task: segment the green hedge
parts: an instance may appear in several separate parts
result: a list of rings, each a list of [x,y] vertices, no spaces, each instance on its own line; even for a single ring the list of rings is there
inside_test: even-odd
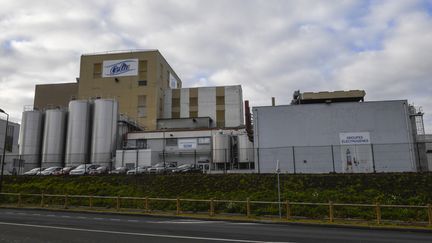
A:
[[[174,175],[147,175],[127,176],[123,175],[97,176],[82,176],[48,177],[6,176],[4,179],[3,192],[38,193],[88,195],[153,197],[174,198],[211,199],[244,200],[248,198],[253,201],[277,201],[277,184],[276,175],[268,174],[244,174],[210,175],[195,174],[187,175],[178,174]],[[280,176],[281,186],[281,196],[283,201],[288,200],[292,202],[325,202],[332,201],[336,203],[367,203],[425,205],[432,202],[432,173],[387,173],[385,174],[330,174],[312,175],[308,174],[288,175],[284,174]],[[427,215],[425,210],[394,210],[386,209],[382,211],[383,217],[396,218],[401,216],[414,219],[425,219]],[[335,215],[343,217],[354,213],[362,218],[373,218],[374,213],[373,209],[363,209],[344,207],[335,209]],[[299,213],[311,217],[326,215],[328,208],[322,207],[297,206],[292,208],[294,216]],[[277,213],[277,206],[261,205],[252,205],[253,214]],[[226,212],[236,211],[243,213],[246,208],[242,205],[233,205],[223,205]],[[203,204],[196,206],[185,204],[186,208],[192,210],[196,207],[204,209],[209,205]],[[176,203],[166,203],[168,208],[174,208]],[[139,205],[139,202],[128,202],[132,205]],[[164,207],[162,202],[153,206]]]

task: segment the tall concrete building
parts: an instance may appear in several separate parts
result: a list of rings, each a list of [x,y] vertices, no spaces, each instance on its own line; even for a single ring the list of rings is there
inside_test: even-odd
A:
[[[190,88],[172,89],[165,91],[164,111],[163,118],[167,119],[186,118],[210,117],[212,122],[210,127],[216,127],[220,128],[229,127],[238,127],[244,125],[243,112],[242,90],[240,85],[233,86],[205,87]]]
[[[119,102],[119,112],[137,121],[144,129],[149,130],[156,129],[157,119],[163,118],[163,111],[164,91],[173,88],[182,88],[182,83],[179,77],[158,50],[149,50],[145,51],[113,52],[90,54],[85,54],[81,56],[80,73],[77,83],[54,84],[42,85],[36,85],[34,107],[44,109],[55,106],[66,107],[69,100],[77,99],[114,98]]]

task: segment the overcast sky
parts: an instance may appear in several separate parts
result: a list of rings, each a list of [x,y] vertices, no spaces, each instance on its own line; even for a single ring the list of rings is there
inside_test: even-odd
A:
[[[233,0],[221,1],[166,1],[162,0],[146,1],[77,1],[17,1],[0,0],[0,107],[10,113],[13,120],[19,121],[24,105],[32,105],[35,84],[71,82],[79,75],[80,54],[115,50],[142,49],[159,49],[183,81],[183,87],[242,84],[244,98],[254,106],[271,104],[271,96],[276,97],[277,104],[289,104],[293,91],[324,91],[362,89],[366,91],[366,100],[408,99],[410,103],[424,108],[426,131],[432,134],[432,0],[347,1],[278,1],[274,0],[252,1]]]

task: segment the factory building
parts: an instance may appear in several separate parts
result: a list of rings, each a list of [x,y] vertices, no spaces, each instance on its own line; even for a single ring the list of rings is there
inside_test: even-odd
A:
[[[224,136],[224,144],[230,144],[229,153],[233,153],[231,146],[237,146],[238,140],[237,134],[244,132],[242,90],[240,85],[213,87],[182,88],[181,80],[157,49],[147,51],[112,52],[81,55],[80,74],[75,83],[51,84],[36,85],[33,109],[24,111],[23,118],[22,144],[19,155],[25,163],[25,171],[35,167],[64,166],[73,166],[85,163],[89,163],[113,167],[118,163],[125,164],[125,158],[131,155],[133,141],[145,142],[146,146],[138,146],[136,153],[141,156],[138,161],[147,156],[145,165],[153,165],[160,162],[175,162],[179,164],[190,162],[202,163],[204,168],[233,168],[233,163],[238,163],[238,156],[229,154],[224,147],[219,150],[225,155],[214,155],[213,140],[217,133]],[[173,140],[164,137],[169,131],[171,136],[178,136],[180,144],[173,146]],[[253,167],[253,162],[249,157],[246,164],[236,164],[237,167]],[[195,141],[189,148],[181,147],[186,140]],[[247,146],[252,151],[252,143],[245,144],[240,138],[240,146]],[[195,149],[206,148],[205,155]],[[132,131],[143,132],[127,134]],[[190,155],[190,148],[195,151]],[[214,156],[221,158],[215,160]],[[143,137],[138,139],[133,136]]]
[[[294,93],[294,98],[291,105],[253,107],[254,142],[256,158],[256,172],[263,173],[275,173],[278,160],[280,165],[280,170],[285,173],[358,173],[383,172],[404,172],[427,171],[428,167],[427,161],[418,157],[420,153],[416,142],[415,125],[411,119],[414,113],[406,100],[378,101],[364,102],[364,91],[349,91],[345,92]]]
[[[6,125],[7,121],[0,118],[0,161],[2,161],[2,153],[5,148],[5,169],[6,173],[10,173],[12,174],[16,172],[19,167],[19,161],[17,161],[15,156],[18,152],[18,147],[20,125],[17,123],[9,121],[6,129]],[[6,131],[6,136],[4,135]]]
[[[242,90],[240,85],[234,86],[204,87],[190,88],[186,88],[165,90],[165,97],[163,118],[167,119],[186,118],[193,118],[207,116],[211,118],[211,127],[216,127],[220,128],[229,127],[238,127],[244,125],[243,110]]]
[[[74,99],[83,100],[89,100],[97,98],[117,100],[119,105],[119,112],[136,121],[143,128],[147,130],[152,130],[156,129],[156,120],[163,117],[164,99],[164,91],[169,89],[182,87],[182,82],[175,72],[158,50],[113,52],[90,54],[85,54],[81,56],[80,68],[80,74],[75,83],[53,84],[48,84],[36,85],[34,104],[34,108],[41,110],[58,107],[63,108],[67,108],[69,101]]]

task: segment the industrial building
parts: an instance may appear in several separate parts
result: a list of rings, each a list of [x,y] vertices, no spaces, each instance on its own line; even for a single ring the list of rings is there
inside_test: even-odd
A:
[[[182,88],[182,82],[175,72],[158,50],[147,50],[143,51],[134,51],[112,52],[89,54],[85,54],[81,56],[80,68],[80,74],[74,83],[36,85],[35,91],[34,108],[41,110],[59,107],[60,108],[67,108],[70,100],[88,100],[97,98],[117,100],[119,105],[119,112],[136,121],[143,128],[147,130],[152,130],[156,129],[156,120],[163,117],[164,97],[164,91],[173,88]]]
[[[19,166],[19,161],[13,160],[17,158],[15,156],[18,152],[18,146],[20,126],[18,123],[13,122],[0,119],[0,161],[2,161],[2,153],[5,148],[5,167],[6,173],[18,173],[17,169]],[[6,123],[8,124],[6,129]],[[4,135],[6,131],[6,136]]]
[[[104,53],[86,54],[81,56],[80,75],[74,83],[36,85],[33,109],[26,109],[23,114],[23,130],[19,158],[25,162],[25,170],[40,166],[45,167],[90,163],[112,167],[118,164],[125,165],[125,160],[131,152],[133,140],[145,141],[146,147],[139,146],[137,154],[142,156],[133,165],[151,165],[161,162],[175,162],[179,164],[192,162],[203,163],[203,169],[221,168],[225,170],[233,163],[238,163],[238,155],[227,154],[218,159],[214,160],[218,155],[213,153],[214,138],[221,133],[230,133],[216,143],[224,140],[225,147],[220,149],[224,154],[226,145],[237,146],[238,140],[237,134],[244,132],[242,89],[240,85],[213,87],[182,88],[182,82],[160,53],[156,50],[143,51],[111,52]],[[190,148],[182,147],[173,150],[173,139],[163,137],[168,132],[173,136],[178,136],[181,145],[184,138],[197,141],[191,148],[206,147],[208,155],[204,156],[194,151],[192,156],[185,156]],[[246,164],[236,164],[237,167],[253,168],[253,162],[249,157]],[[149,159],[143,162],[142,158],[149,155]],[[252,142],[246,145],[252,151]],[[240,138],[240,146],[246,146]],[[141,131],[141,133],[128,133],[132,131]]]
[[[244,125],[243,110],[242,90],[240,85],[234,86],[204,87],[191,88],[171,89],[164,92],[165,97],[163,118],[167,119],[184,118],[191,118],[207,116],[211,118],[211,127],[217,127],[221,128],[228,127],[238,127]]]
[[[364,102],[364,91],[350,91],[346,92],[335,92],[305,93],[295,92],[291,105],[253,107],[254,142],[256,157],[256,173],[275,173],[278,160],[281,172],[290,173],[357,173],[380,172],[405,172],[428,171],[427,161],[418,157],[419,151],[416,141],[416,128],[412,118],[416,114],[406,100],[378,101]]]

